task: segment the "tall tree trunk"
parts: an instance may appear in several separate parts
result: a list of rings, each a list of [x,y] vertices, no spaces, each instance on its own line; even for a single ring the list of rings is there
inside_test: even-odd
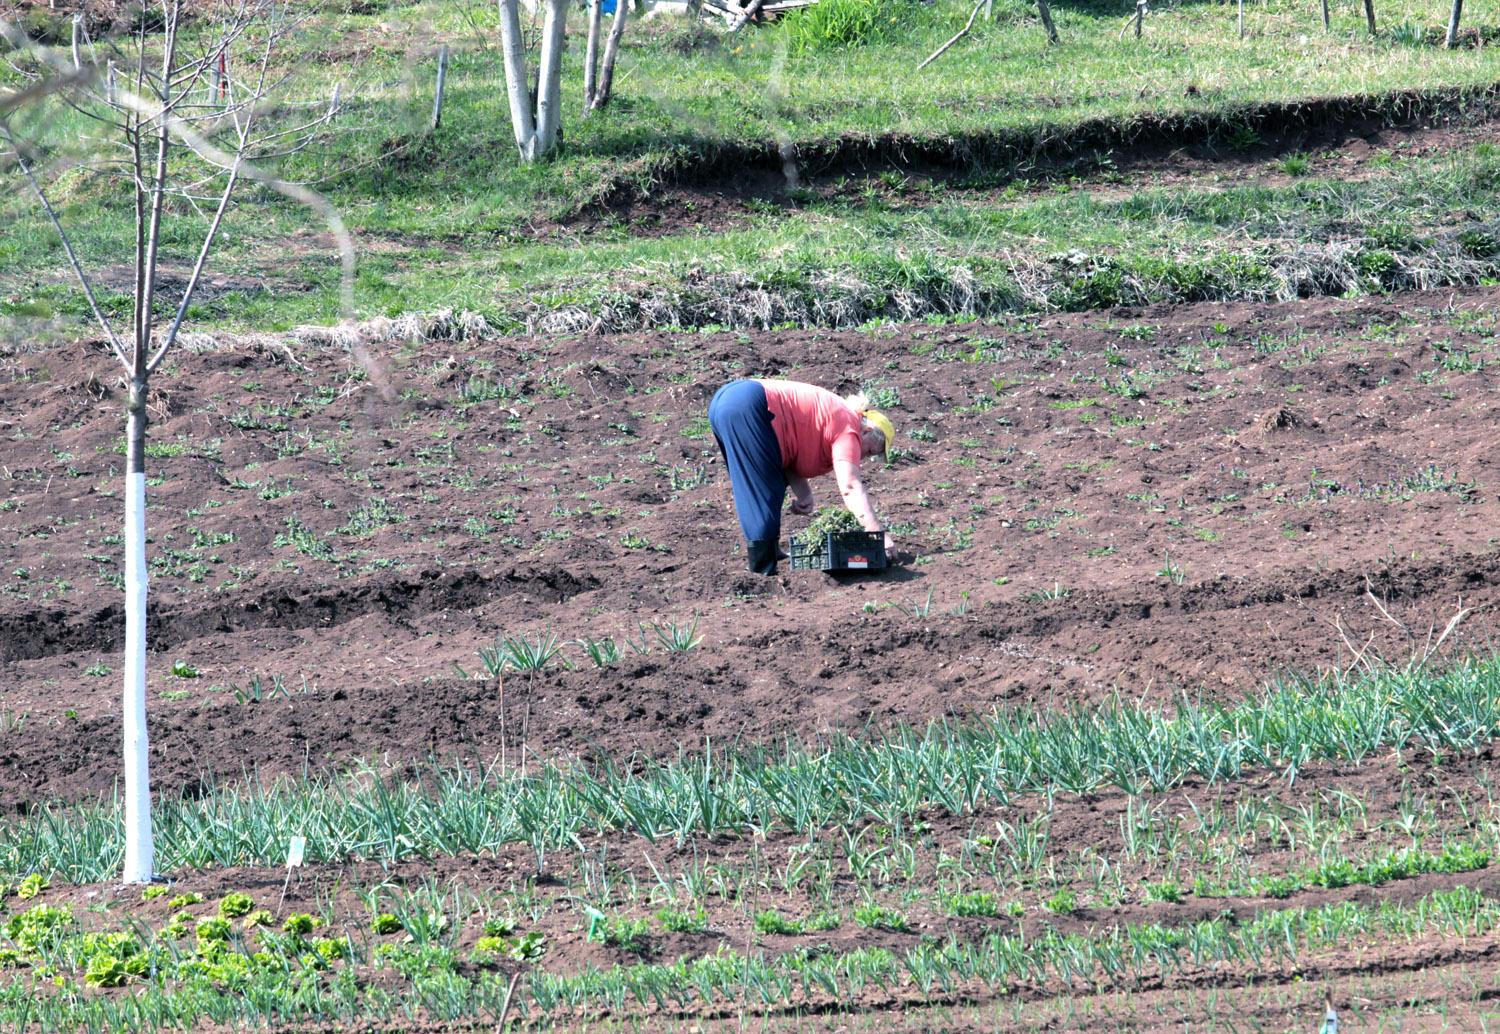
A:
[[[1048,0],[1037,0],[1038,12],[1048,37],[1049,43],[1056,44],[1060,41],[1052,16]]]
[[[561,116],[560,80],[565,38],[567,0],[546,0],[539,63],[536,128],[537,145],[536,157],[550,153],[556,145]],[[617,0],[617,12],[620,6],[625,0]]]
[[[605,46],[596,94],[592,106],[596,109],[603,108],[611,98],[613,73],[618,56],[619,47],[628,16],[628,0],[616,0],[616,7],[610,32]]]
[[[536,156],[536,133],[530,92],[526,83],[525,46],[519,19],[519,5],[517,0],[497,0],[508,98],[514,136],[523,161],[533,161]]]
[[[599,44],[602,16],[602,0],[590,0],[589,15],[584,74],[584,108],[585,114],[593,108],[597,90],[597,71]]]
[[[1459,29],[1462,10],[1463,0],[1453,0],[1445,40],[1445,47],[1451,49],[1456,45]]]
[[[160,111],[137,121],[133,152],[136,171],[136,284],[133,348],[127,414],[127,438],[125,539],[126,623],[122,713],[125,795],[126,854],[122,878],[128,883],[148,882],[154,875],[148,733],[146,721],[146,648],[147,586],[144,457],[148,371],[154,322],[153,308],[162,219],[166,197],[173,98],[171,88],[181,5],[175,2],[164,6],[161,74]],[[157,151],[149,179],[143,176],[140,135],[154,116]]]
[[[1373,4],[1373,0],[1364,0],[1364,8],[1367,20],[1368,31],[1371,36],[1376,35],[1377,30],[1375,13]]]
[[[126,502],[124,520],[126,623],[122,714],[123,718],[126,852],[122,879],[127,883],[149,882],[155,873],[149,772],[149,744],[146,720],[146,652],[147,570],[145,550],[146,528],[146,491],[144,461],[147,385],[145,377],[131,379],[127,415]]]
[[[1331,27],[1330,9],[1329,0],[1321,0],[1321,11],[1323,23],[1325,31],[1329,31]]]

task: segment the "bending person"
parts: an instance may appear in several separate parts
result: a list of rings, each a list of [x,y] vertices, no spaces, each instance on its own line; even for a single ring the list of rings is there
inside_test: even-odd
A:
[[[792,513],[810,515],[816,506],[809,479],[833,472],[844,504],[867,531],[882,532],[861,478],[861,460],[874,455],[887,456],[894,437],[894,426],[884,414],[869,408],[864,394],[843,398],[828,390],[805,383],[771,379],[729,382],[714,393],[707,416],[729,472],[736,512],[747,544],[750,571],[765,575],[776,574],[782,508],[788,488],[793,493]],[[894,550],[892,538],[886,535],[886,550]]]

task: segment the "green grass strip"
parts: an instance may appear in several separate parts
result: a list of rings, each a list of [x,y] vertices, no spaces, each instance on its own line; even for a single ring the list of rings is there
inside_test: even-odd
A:
[[[1214,207],[1193,197],[1174,217],[1175,188],[1072,217],[1036,203],[1018,220],[986,198],[928,215],[882,217],[880,196],[845,214],[823,204],[797,219],[759,218],[728,233],[690,231],[651,241],[626,224],[586,238],[537,243],[534,224],[569,218],[609,198],[654,192],[664,181],[741,181],[747,165],[779,170],[783,145],[794,145],[805,173],[887,168],[896,183],[905,162],[966,166],[997,184],[1025,176],[1037,156],[1109,159],[1109,152],[1207,141],[1229,154],[1292,127],[1462,121],[1494,112],[1497,70],[1492,47],[1443,49],[1419,42],[1435,11],[1417,0],[1382,4],[1383,33],[1371,39],[1355,10],[1336,11],[1330,33],[1312,5],[1281,0],[1255,8],[1245,39],[1217,4],[1185,4],[1157,14],[1142,40],[1118,36],[1120,6],[1100,0],[1056,11],[1063,42],[1049,46],[1029,5],[1013,1],[922,73],[915,66],[964,23],[970,6],[954,0],[901,8],[899,34],[801,54],[789,26],[764,26],[725,45],[658,24],[632,24],[623,48],[615,104],[585,119],[575,113],[584,55],[576,45],[565,53],[565,145],[549,162],[521,165],[511,144],[493,7],[426,0],[356,16],[327,8],[284,54],[294,103],[323,103],[343,83],[344,115],[316,145],[280,163],[281,175],[322,189],[361,242],[355,307],[360,318],[453,308],[480,311],[499,329],[539,321],[557,309],[562,326],[751,326],[758,311],[775,322],[843,324],[871,319],[1002,312],[1045,304],[1067,308],[1188,297],[1262,297],[1303,276],[1321,294],[1422,280],[1433,286],[1486,276],[1453,247],[1385,249],[1357,223],[1322,242],[1317,197],[1283,235],[1269,218],[1261,233],[1205,233]],[[253,186],[239,192],[210,263],[215,285],[188,312],[188,326],[276,330],[337,319],[338,261],[303,208]],[[58,100],[12,116],[13,129],[56,165],[51,195],[108,312],[123,317],[130,307],[119,276],[103,276],[131,247],[133,192],[113,174],[117,135]],[[46,215],[13,173],[0,197],[0,319],[19,320],[12,337],[74,332],[91,321]],[[193,262],[202,223],[191,215],[163,226],[162,259],[171,270]],[[426,136],[436,43],[453,45],[442,130]],[[1449,225],[1451,210],[1437,207],[1414,218],[1392,209],[1394,225]],[[1053,262],[1055,251],[1086,251],[1082,265]],[[1313,249],[1290,264],[1286,251]],[[1145,221],[1137,207],[1163,209]]]
[[[496,851],[509,844],[528,844],[542,870],[548,851],[580,845],[584,837],[618,831],[675,842],[738,831],[810,833],[826,826],[871,820],[902,827],[923,808],[962,813],[1027,792],[1082,794],[1112,787],[1131,794],[1168,790],[1190,776],[1216,783],[1271,768],[1294,780],[1301,767],[1319,760],[1360,761],[1375,754],[1416,749],[1469,751],[1500,730],[1500,657],[1467,660],[1444,672],[1396,671],[1369,676],[1283,681],[1238,706],[1184,701],[1173,710],[1114,703],[1065,713],[1003,712],[965,725],[941,720],[920,731],[904,726],[868,741],[842,737],[820,747],[799,745],[729,754],[713,749],[631,771],[609,763],[543,766],[527,776],[438,764],[423,780],[395,782],[358,774],[220,787],[195,800],[162,801],[156,812],[156,844],[161,869],[278,863],[290,834],[306,834],[311,859],[395,859]],[[41,807],[23,819],[0,825],[0,874],[54,873],[72,882],[100,882],[117,871],[122,855],[120,804],[112,800],[73,808]]]

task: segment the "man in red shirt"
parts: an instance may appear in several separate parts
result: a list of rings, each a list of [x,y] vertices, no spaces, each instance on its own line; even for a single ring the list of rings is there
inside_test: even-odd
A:
[[[809,479],[834,472],[843,502],[869,532],[883,531],[870,503],[859,473],[863,457],[888,454],[895,428],[884,414],[870,408],[863,393],[845,399],[820,387],[788,380],[736,380],[718,389],[709,406],[708,418],[728,468],[737,515],[748,546],[749,570],[766,575],[776,574],[782,507],[788,488],[793,492],[792,512],[803,516],[815,510]],[[895,547],[889,535],[885,536],[887,551]]]

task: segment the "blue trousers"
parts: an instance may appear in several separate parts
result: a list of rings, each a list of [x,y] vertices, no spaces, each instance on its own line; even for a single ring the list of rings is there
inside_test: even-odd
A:
[[[780,536],[782,507],[788,485],[782,463],[780,444],[772,425],[774,419],[769,409],[764,388],[755,380],[737,380],[723,386],[713,396],[708,409],[708,420],[725,460],[730,479],[736,511],[744,537],[752,545],[768,543],[774,560],[775,545]]]

